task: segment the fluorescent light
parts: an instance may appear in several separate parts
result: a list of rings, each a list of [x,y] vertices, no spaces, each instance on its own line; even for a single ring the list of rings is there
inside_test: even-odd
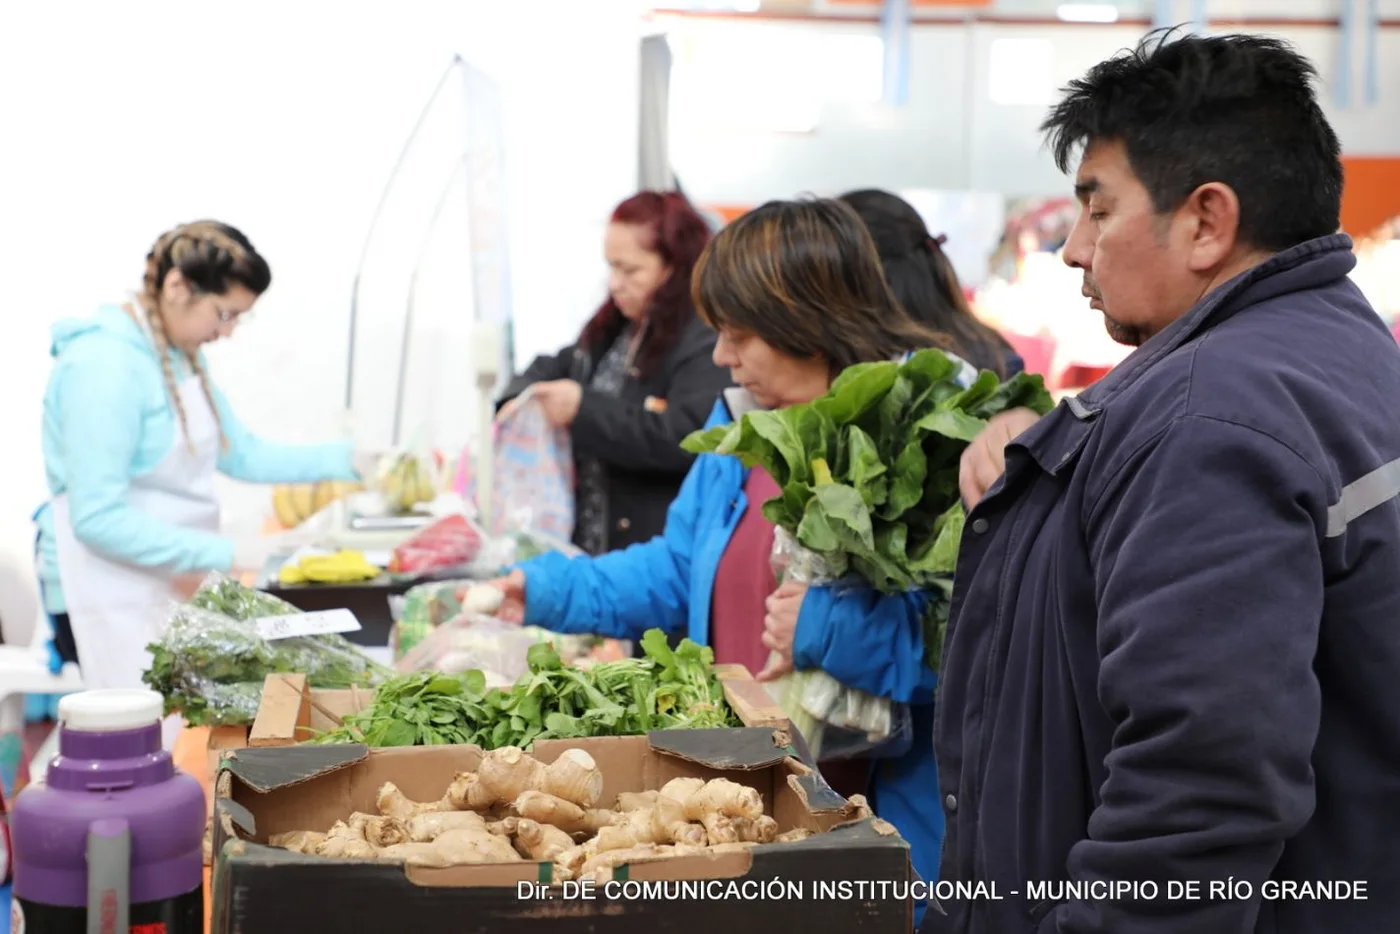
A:
[[[1067,3],[1058,5],[1056,13],[1059,19],[1068,22],[1099,23],[1113,23],[1117,21],[1119,13],[1116,5],[1103,3]]]
[[[760,0],[735,0],[731,5],[736,12],[747,12],[745,13],[757,12],[760,8]]]

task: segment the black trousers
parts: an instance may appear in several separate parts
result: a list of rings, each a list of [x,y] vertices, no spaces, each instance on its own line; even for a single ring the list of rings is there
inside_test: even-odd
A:
[[[68,613],[52,615],[54,634],[54,644],[61,660],[66,662],[80,663]]]

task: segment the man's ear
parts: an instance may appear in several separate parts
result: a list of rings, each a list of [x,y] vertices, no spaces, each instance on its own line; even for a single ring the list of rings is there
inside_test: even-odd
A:
[[[1210,182],[1197,187],[1182,206],[1192,222],[1192,237],[1189,264],[1193,272],[1205,272],[1215,268],[1225,262],[1235,249],[1238,239],[1240,208],[1238,197],[1230,186],[1219,182]]]

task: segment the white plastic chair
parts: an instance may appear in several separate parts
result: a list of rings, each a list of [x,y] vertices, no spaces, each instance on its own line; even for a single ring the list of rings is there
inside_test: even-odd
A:
[[[77,665],[68,662],[58,674],[51,673],[47,664],[48,647],[51,631],[47,616],[41,612],[29,646],[0,645],[0,736],[12,732],[22,733],[25,726],[25,696],[29,694],[63,694],[81,691],[84,687],[80,671]],[[44,777],[49,762],[57,752],[58,732],[55,728],[30,761],[30,780],[35,783]]]

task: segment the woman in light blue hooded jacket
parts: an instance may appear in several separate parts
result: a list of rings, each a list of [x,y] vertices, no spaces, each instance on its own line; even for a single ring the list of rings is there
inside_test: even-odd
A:
[[[45,607],[54,623],[54,643],[61,660],[79,662],[86,687],[135,688],[150,660],[145,648],[162,625],[169,603],[196,576],[209,571],[260,570],[267,557],[291,543],[285,538],[268,537],[237,542],[220,534],[214,479],[216,471],[245,482],[274,483],[356,478],[369,461],[355,456],[348,444],[298,446],[269,443],[246,431],[210,380],[201,347],[229,335],[271,282],[269,266],[240,231],[219,222],[202,221],[179,226],[160,237],[148,255],[142,292],[123,304],[105,306],[89,319],[60,321],[53,330],[54,365],[44,400],[42,440],[50,499],[37,513],[39,573]]]

